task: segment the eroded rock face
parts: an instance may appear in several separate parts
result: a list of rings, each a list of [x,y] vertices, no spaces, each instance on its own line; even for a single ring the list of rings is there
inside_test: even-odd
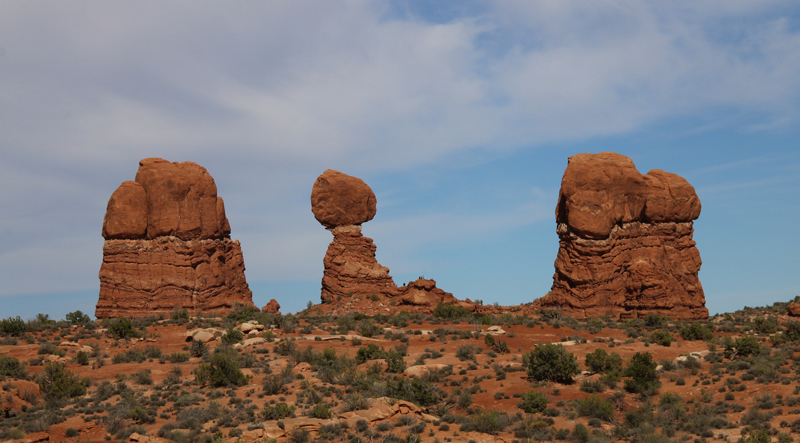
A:
[[[262,312],[273,314],[280,314],[280,304],[274,299],[272,299],[262,308]]]
[[[177,309],[187,308],[192,315],[202,312],[227,313],[235,304],[253,306],[252,295],[244,276],[244,262],[239,242],[229,239],[230,230],[222,199],[216,195],[216,185],[206,169],[192,162],[176,163],[150,158],[141,161],[135,180],[123,182],[110,198],[103,226],[104,256],[100,271],[101,288],[96,313],[97,318],[130,317],[168,314]]]
[[[395,297],[398,293],[398,289],[389,273],[389,268],[380,265],[376,258],[376,247],[371,238],[362,236],[361,227],[353,224],[331,228],[334,238],[328,248],[324,261],[324,275],[322,281],[321,299],[325,303],[344,297],[354,296],[364,298],[373,294],[388,297]]]
[[[544,307],[560,307],[566,314],[584,317],[609,316],[625,318],[643,317],[651,311],[676,319],[706,319],[708,314],[698,272],[702,263],[693,238],[693,221],[699,216],[701,205],[693,187],[682,177],[656,169],[645,175],[639,174],[630,158],[614,153],[596,154],[581,154],[571,157],[563,178],[556,214],[560,247],[555,263],[556,270],[551,292],[536,302]]]

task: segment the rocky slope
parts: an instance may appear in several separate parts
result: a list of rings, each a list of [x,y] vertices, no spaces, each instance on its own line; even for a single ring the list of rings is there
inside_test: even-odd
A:
[[[607,152],[598,154],[581,154],[570,157],[562,182],[556,213],[560,246],[555,263],[556,270],[551,291],[536,303],[542,307],[559,308],[569,315],[584,317],[611,316],[625,318],[643,317],[651,311],[677,319],[705,319],[709,315],[698,273],[702,262],[693,238],[693,222],[700,214],[701,204],[692,186],[680,176],[659,170],[653,170],[644,175],[639,173],[631,159],[619,154]]]
[[[99,275],[101,283],[96,318],[137,317],[169,312],[184,308],[194,314],[202,312],[227,312],[236,304],[253,306],[251,293],[244,276],[244,262],[239,242],[230,239],[230,226],[226,216],[222,198],[218,197],[215,182],[206,169],[192,162],[172,163],[161,159],[149,158],[140,162],[135,181],[126,181],[113,193],[108,203],[102,232],[105,239],[103,259]]]

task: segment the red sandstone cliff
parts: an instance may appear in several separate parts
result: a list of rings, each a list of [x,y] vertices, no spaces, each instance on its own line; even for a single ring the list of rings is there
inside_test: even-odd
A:
[[[558,307],[568,314],[582,317],[609,316],[625,318],[643,317],[651,311],[676,319],[706,319],[708,314],[698,272],[702,263],[693,238],[693,222],[700,214],[701,205],[693,187],[682,177],[655,169],[644,175],[639,173],[630,159],[622,155],[607,152],[599,154],[581,154],[570,157],[562,182],[556,213],[560,246],[555,263],[556,270],[551,292],[535,302],[542,307]]]
[[[104,256],[99,275],[101,283],[99,299],[96,309],[96,318],[135,317],[170,313],[174,310],[185,308],[193,314],[204,312],[226,313],[236,304],[253,306],[252,295],[244,276],[244,262],[239,242],[230,239],[230,226],[226,217],[222,198],[218,197],[215,182],[204,168],[192,162],[172,163],[161,159],[150,158],[141,160],[135,181],[124,181],[109,200],[103,226]]]

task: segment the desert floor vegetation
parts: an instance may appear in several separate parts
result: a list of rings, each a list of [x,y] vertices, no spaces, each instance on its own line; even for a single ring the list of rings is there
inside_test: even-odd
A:
[[[571,319],[551,310],[529,313],[511,310],[495,315],[478,315],[452,307],[438,307],[432,315],[404,312],[394,315],[324,315],[314,306],[296,315],[276,315],[238,308],[228,315],[192,317],[180,309],[170,316],[93,322],[79,310],[58,321],[42,314],[27,322],[15,316],[0,320],[0,442],[46,433],[52,441],[128,441],[134,433],[159,441],[194,442],[274,441],[279,442],[369,442],[570,441],[703,442],[712,440],[789,443],[800,438],[800,324],[787,315],[785,302],[761,308],[748,308],[699,322],[677,322],[655,313],[640,319]],[[204,343],[186,340],[186,333],[200,328],[218,331],[217,337]]]

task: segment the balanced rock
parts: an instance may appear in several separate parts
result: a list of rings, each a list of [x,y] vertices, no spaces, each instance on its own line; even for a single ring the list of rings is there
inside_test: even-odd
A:
[[[99,274],[101,283],[96,318],[131,317],[168,314],[177,309],[188,309],[192,315],[202,312],[228,313],[235,305],[253,306],[252,294],[245,280],[243,256],[239,242],[230,239],[230,226],[226,216],[222,199],[218,197],[215,182],[206,169],[192,162],[172,163],[162,159],[148,158],[140,162],[135,181],[124,181],[109,199],[102,232],[105,239],[103,261]]]
[[[709,315],[698,273],[702,262],[693,238],[693,222],[700,214],[701,204],[692,186],[680,176],[655,169],[644,175],[639,173],[630,158],[607,151],[599,154],[581,154],[570,157],[562,181],[556,217],[560,246],[555,263],[556,270],[551,291],[537,302],[541,307],[560,307],[566,314],[583,317],[610,316],[625,318],[642,317],[651,312],[677,319],[705,319]]]
[[[329,169],[319,176],[313,186],[311,197],[312,211],[319,222],[327,228],[333,228],[337,226],[354,225],[359,225],[372,219],[376,213],[376,197],[370,187],[360,179]]]

